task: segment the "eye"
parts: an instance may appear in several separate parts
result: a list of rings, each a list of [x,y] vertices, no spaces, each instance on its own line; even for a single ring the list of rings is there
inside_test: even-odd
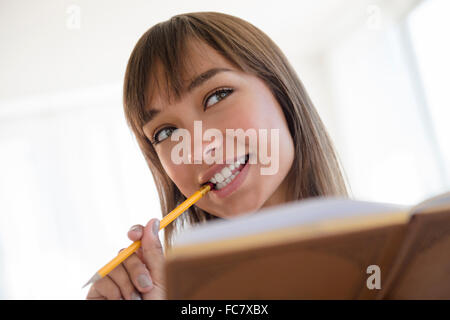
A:
[[[170,137],[171,133],[177,129],[174,127],[166,127],[162,129],[157,131],[153,136],[153,139],[152,144],[157,144],[161,142],[167,138]]]
[[[218,90],[217,90],[209,96],[208,97],[206,100],[204,104],[204,109],[208,108],[210,106],[215,104],[221,100],[225,98],[233,92],[233,89],[227,88],[223,88]]]

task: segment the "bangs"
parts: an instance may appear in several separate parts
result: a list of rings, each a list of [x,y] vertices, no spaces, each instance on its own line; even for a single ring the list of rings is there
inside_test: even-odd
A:
[[[146,121],[145,112],[156,93],[167,102],[178,101],[185,90],[185,77],[189,64],[188,44],[194,40],[202,40],[185,18],[179,17],[158,24],[146,32],[138,41],[130,57],[125,77],[123,101],[128,122],[139,134],[144,135],[142,129]]]
[[[168,20],[157,24],[144,33],[137,43],[129,59],[124,81],[124,93],[123,102],[127,121],[135,133],[146,139],[142,129],[146,122],[145,113],[156,92],[163,99],[169,103],[178,101],[186,89],[185,85],[186,77],[191,66],[189,58],[193,44],[201,43],[208,45],[219,53],[239,70],[256,74],[267,71],[254,72],[261,64],[261,59],[264,55],[264,50],[261,58],[254,56],[256,52],[250,47],[261,47],[260,43],[249,45],[240,43],[239,39],[243,36],[247,25],[244,21],[225,15],[218,15],[228,23],[217,24],[217,13],[206,13],[181,15],[175,16]],[[209,18],[212,22],[206,23],[204,18]],[[228,24],[235,26],[232,30]]]

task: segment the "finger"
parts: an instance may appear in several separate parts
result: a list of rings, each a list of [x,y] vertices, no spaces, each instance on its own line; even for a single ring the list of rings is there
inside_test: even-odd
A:
[[[131,227],[128,232],[128,238],[133,242],[141,239],[143,230],[145,228],[141,225],[138,224]],[[142,251],[142,247],[139,247],[137,251],[135,252],[141,261],[144,263]]]
[[[141,225],[134,225],[129,229],[128,234],[127,233],[129,239],[134,242],[141,239],[143,230],[145,228]]]
[[[96,287],[92,286],[91,287],[86,298],[88,300],[106,300],[106,297],[102,296],[95,288]]]
[[[139,258],[142,262],[143,263],[145,263],[143,257],[143,251],[142,246],[135,252]]]
[[[130,257],[123,262],[124,267],[128,273],[131,280],[134,286],[142,293],[148,292],[153,288],[153,284],[150,273],[146,266],[136,254],[132,254]]]
[[[114,281],[114,283],[118,286],[122,296],[127,300],[140,300],[140,294],[136,290],[130,278],[128,273],[123,264],[120,264],[107,275]]]
[[[121,292],[119,288],[115,283],[109,276],[106,276],[97,281],[92,285],[91,290],[95,290],[100,295],[104,297],[109,300],[121,300],[122,298]]]
[[[158,235],[159,231],[159,219],[153,219],[148,222],[143,231],[143,235],[141,240],[141,244],[143,251],[143,258],[145,263],[151,274],[154,285],[157,285],[164,288],[164,256],[162,246]]]

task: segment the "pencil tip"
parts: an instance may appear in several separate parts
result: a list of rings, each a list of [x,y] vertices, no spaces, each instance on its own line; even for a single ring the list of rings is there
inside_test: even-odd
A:
[[[98,273],[95,273],[93,277],[90,279],[89,280],[82,288],[82,289],[88,285],[95,282],[96,281],[102,278],[101,277]]]

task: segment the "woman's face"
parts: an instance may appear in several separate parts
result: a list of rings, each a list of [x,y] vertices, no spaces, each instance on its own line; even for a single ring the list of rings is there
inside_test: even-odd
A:
[[[282,110],[266,83],[257,77],[240,71],[209,46],[198,42],[189,42],[189,65],[183,78],[186,88],[200,75],[212,69],[219,69],[202,77],[202,81],[194,81],[190,90],[185,90],[180,100],[169,103],[164,95],[165,87],[162,91],[155,90],[152,99],[145,109],[160,110],[143,128],[148,139],[156,143],[154,147],[167,174],[187,198],[212,178],[218,190],[210,191],[196,203],[198,207],[218,217],[229,218],[264,207],[284,202],[288,188],[286,176],[290,169],[294,158],[294,145]],[[205,138],[205,132],[214,132],[215,136],[220,133],[222,138]],[[176,163],[180,156],[184,156],[190,163]],[[246,135],[256,137],[256,145],[250,142],[251,138],[240,139]],[[175,141],[171,140],[181,131],[183,138]],[[249,154],[249,159],[243,164],[238,161]],[[261,132],[265,133],[266,139],[262,139]],[[227,134],[227,129],[237,135]],[[262,174],[265,167],[269,174]],[[186,144],[181,152],[182,142]],[[198,160],[202,163],[194,163],[194,159]],[[181,140],[190,136],[190,140]]]

